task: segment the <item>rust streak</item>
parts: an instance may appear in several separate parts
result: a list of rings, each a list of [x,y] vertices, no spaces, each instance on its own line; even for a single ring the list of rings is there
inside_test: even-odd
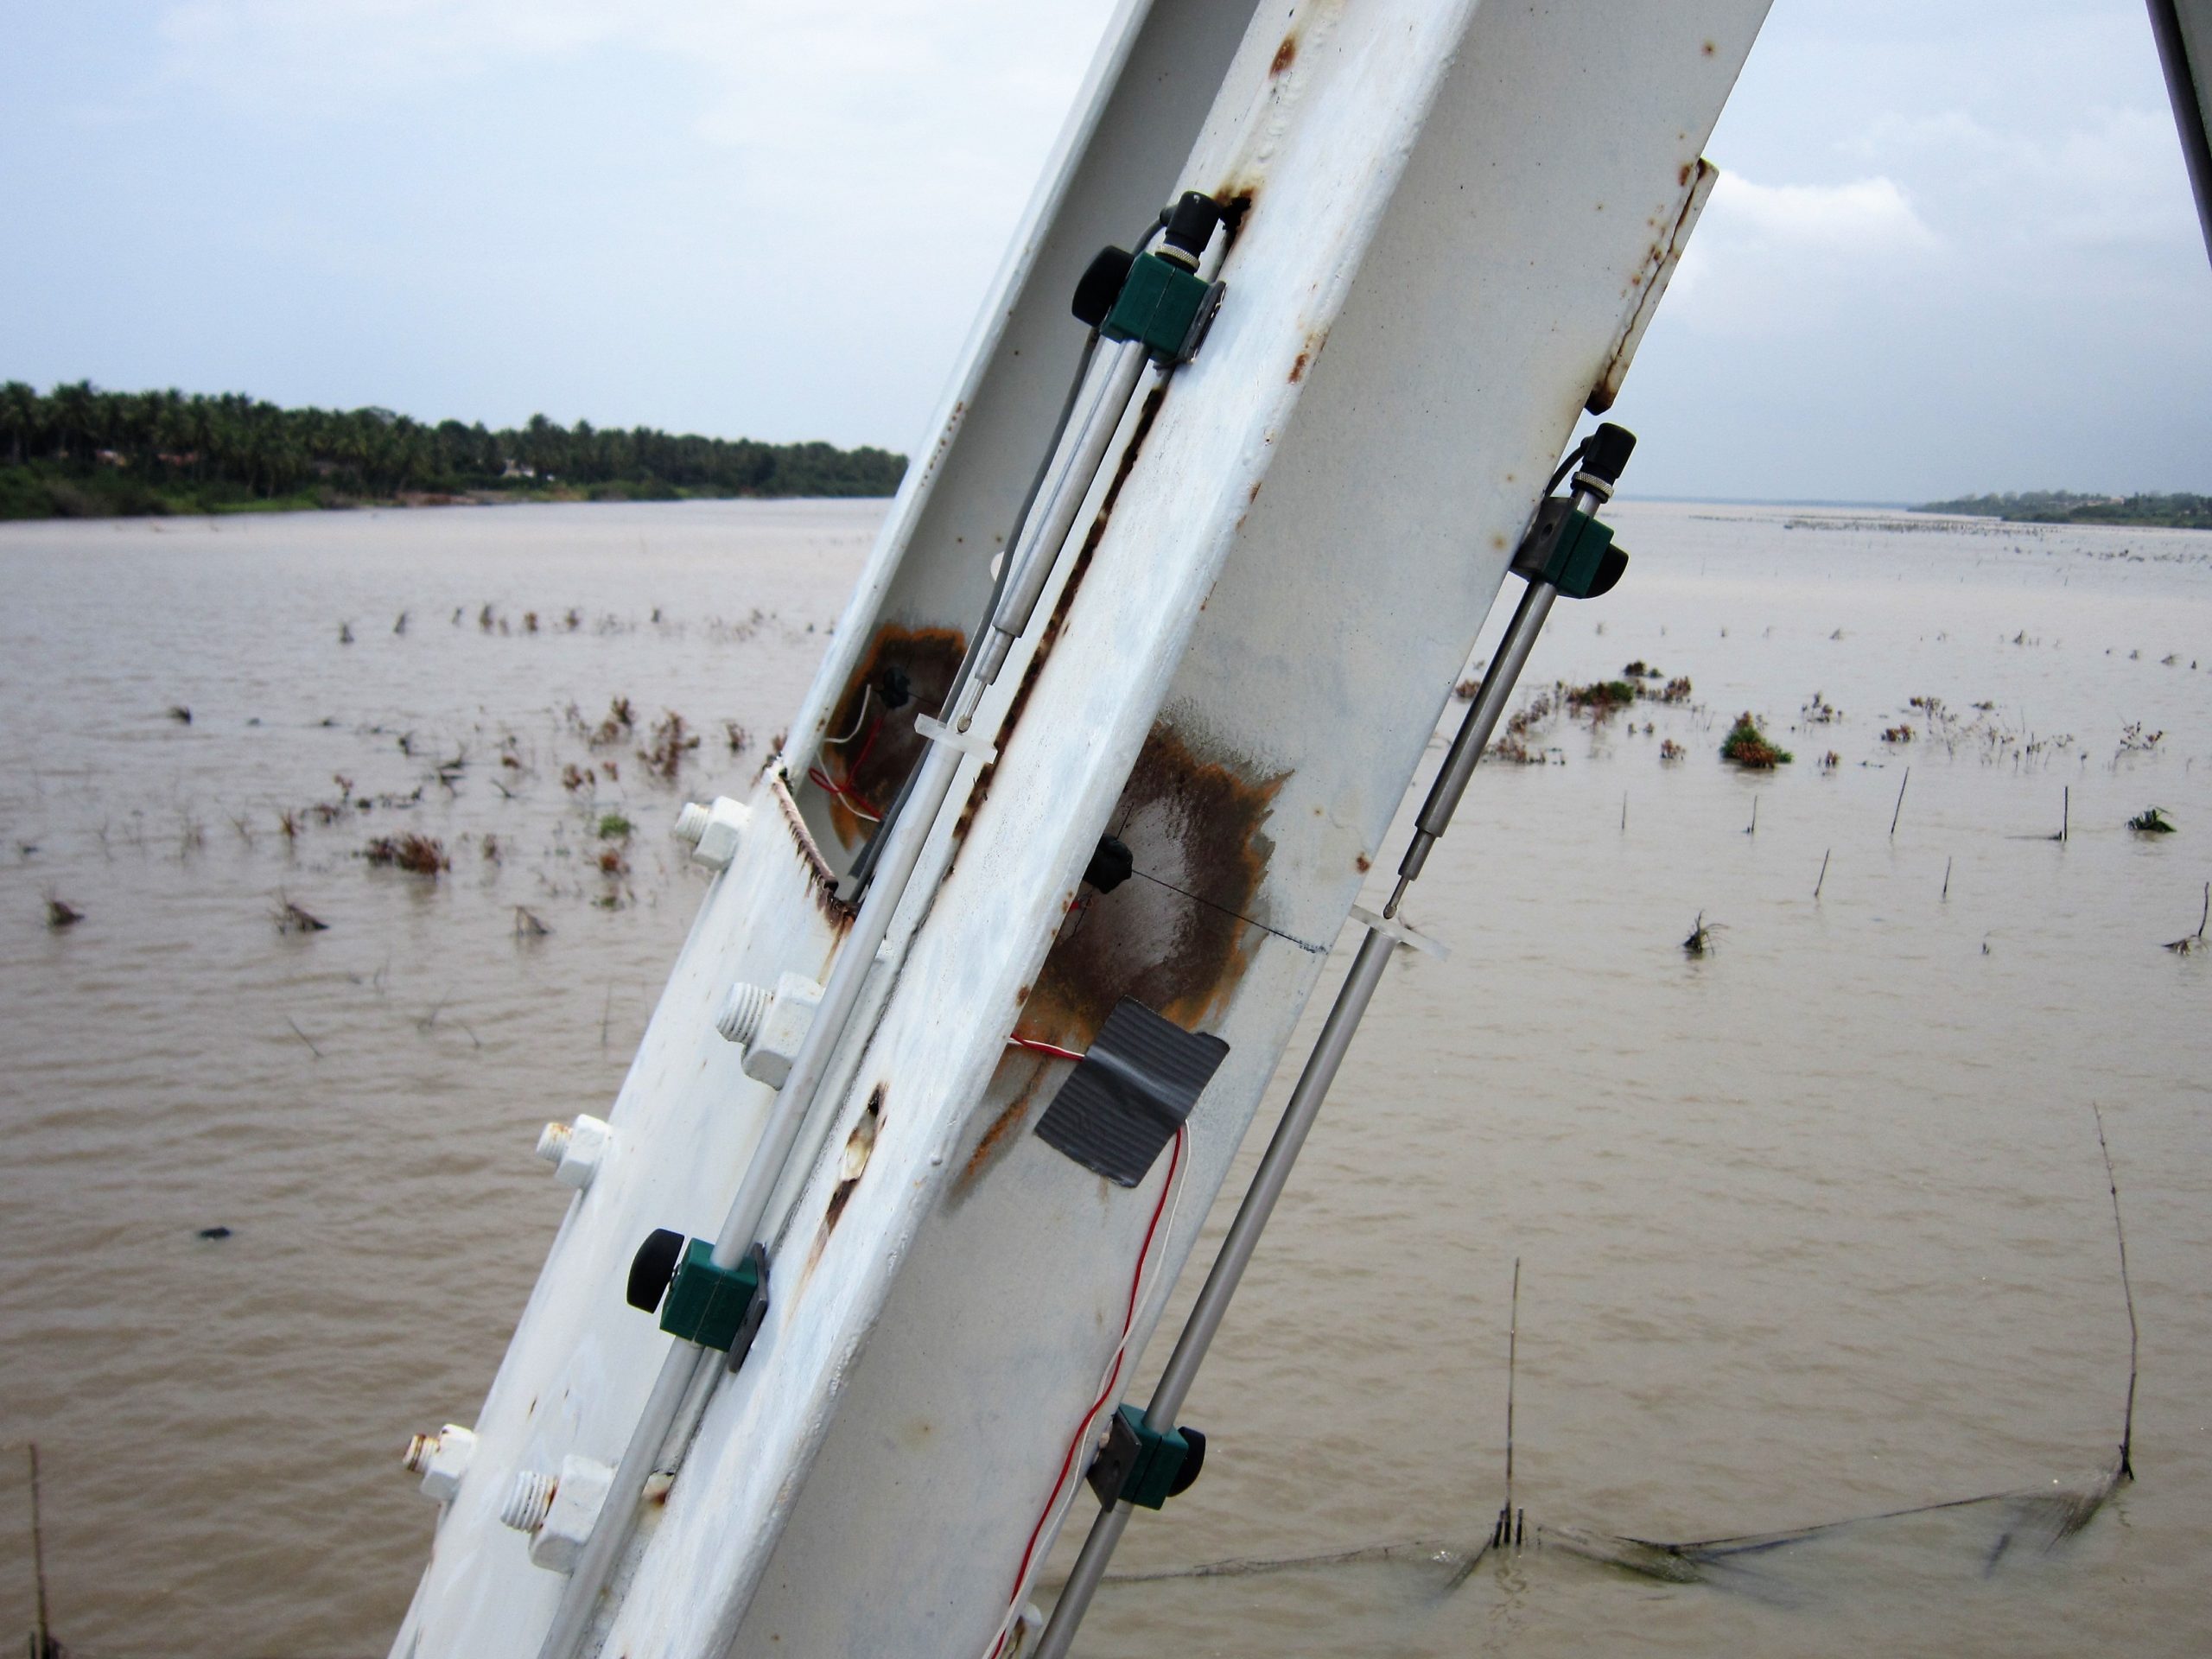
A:
[[[809,874],[810,886],[818,909],[841,931],[849,925],[855,912],[836,896],[836,878],[818,849],[780,772],[771,773],[768,782]]]
[[[880,1082],[871,1093],[861,1117],[849,1136],[840,1165],[841,1177],[826,1207],[823,1219],[810,1252],[804,1273],[810,1274],[819,1261],[867,1166],[880,1128],[887,1087]]]
[[[1268,73],[1271,79],[1279,77],[1291,67],[1297,55],[1297,39],[1295,34],[1286,36],[1281,41],[1272,60]]]
[[[977,1179],[1012,1147],[1027,1117],[1050,1062],[1033,1056],[1009,1057],[1001,1065],[1027,1065],[1030,1075],[1013,1099],[995,1116],[978,1141],[953,1185],[953,1198],[963,1197]]]
[[[1265,925],[1253,913],[1274,843],[1263,830],[1287,773],[1255,778],[1249,761],[1202,752],[1164,721],[1153,728],[1109,823],[1131,849],[1141,879],[1095,899],[1075,924],[1065,926],[1047,957],[1023,1015],[1025,1030],[1071,1047],[1085,1048],[1116,1002],[1128,995],[1188,1028],[1217,1014],[1241,981]]]

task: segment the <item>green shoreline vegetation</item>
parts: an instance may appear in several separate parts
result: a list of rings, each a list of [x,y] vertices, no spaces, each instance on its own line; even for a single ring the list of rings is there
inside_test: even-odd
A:
[[[842,449],[823,442],[780,444],[669,434],[652,429],[565,428],[537,414],[523,428],[496,430],[450,420],[429,425],[378,407],[353,410],[288,410],[239,394],[105,391],[82,380],[42,394],[19,380],[0,385],[0,519],[124,517],[532,500],[663,500],[744,497],[876,497],[893,494],[906,470],[906,458],[876,448]]]
[[[1916,510],[1922,512],[1999,518],[2007,522],[2212,529],[2212,497],[2188,493],[2106,496],[2062,491],[2038,491],[1965,497],[1927,504]]]

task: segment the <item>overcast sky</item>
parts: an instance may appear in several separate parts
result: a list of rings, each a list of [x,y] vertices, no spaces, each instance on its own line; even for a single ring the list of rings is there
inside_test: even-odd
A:
[[[1103,24],[1109,0],[219,0],[0,1],[0,378],[251,392],[273,399],[514,423],[531,415],[735,435],[915,447]],[[1644,435],[1634,480],[1643,493],[1906,501],[1984,488],[2212,489],[2212,283],[2141,0],[1780,0],[1708,150],[1725,175],[1616,411]]]

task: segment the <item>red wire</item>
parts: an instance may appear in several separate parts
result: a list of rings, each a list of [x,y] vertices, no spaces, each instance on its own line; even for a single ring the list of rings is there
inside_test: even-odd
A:
[[[1007,1042],[1011,1046],[1055,1058],[1078,1062],[1086,1057],[1083,1053],[1043,1040],[1022,1036],[1017,1033],[1009,1036]]]
[[[1171,1154],[1171,1160],[1140,1249],[1116,1357],[1103,1389],[1079,1421],[1039,1516],[1034,1524],[1015,1577],[1011,1603],[1019,1599],[1038,1543],[1077,1457],[1100,1409],[1113,1397],[1122,1366],[1127,1337],[1133,1325],[1146,1264],[1183,1154],[1187,1130],[1179,1125]],[[1002,1650],[1007,1635],[1003,1627],[991,1653],[993,1659]]]
[[[870,753],[883,725],[883,715],[879,715],[866,736],[857,754],[847,763],[847,784],[841,785],[834,781],[819,766],[809,766],[808,776],[816,785],[862,815],[880,822],[881,816],[869,801],[851,786],[850,780],[855,778]]]

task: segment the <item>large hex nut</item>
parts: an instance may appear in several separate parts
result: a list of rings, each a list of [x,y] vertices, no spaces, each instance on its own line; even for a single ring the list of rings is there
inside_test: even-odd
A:
[[[537,1566],[561,1573],[572,1571],[600,1516],[611,1485],[613,1470],[607,1465],[572,1454],[563,1458],[544,1518],[533,1533],[529,1546],[529,1558]]]
[[[725,870],[734,859],[750,810],[745,804],[728,797],[718,797],[709,808],[693,803],[684,805],[673,829],[677,838],[692,843],[691,861],[715,871]]]
[[[808,1032],[823,995],[823,986],[798,973],[779,973],[776,988],[745,1052],[742,1065],[747,1075],[779,1090],[783,1086]]]
[[[468,1427],[448,1423],[434,1436],[418,1436],[410,1443],[405,1460],[408,1469],[422,1473],[421,1490],[424,1495],[443,1503],[454,1498],[476,1451],[476,1437]]]
[[[580,1115],[569,1124],[548,1123],[536,1148],[538,1156],[553,1165],[556,1179],[580,1192],[588,1186],[612,1147],[613,1132],[607,1122],[588,1115]]]

